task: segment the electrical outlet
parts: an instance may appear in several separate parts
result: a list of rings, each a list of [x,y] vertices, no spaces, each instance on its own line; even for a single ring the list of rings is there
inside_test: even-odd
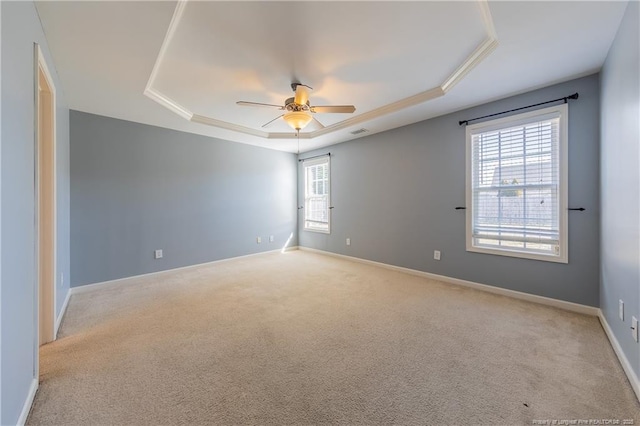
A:
[[[632,331],[632,335],[635,341],[638,342],[638,321],[636,317],[634,316],[632,316],[632,325],[631,327]]]
[[[350,238],[346,238],[346,245],[349,246],[351,245],[351,240]]]
[[[63,287],[64,285],[64,274],[62,271],[61,276],[61,281],[60,286]]]
[[[434,250],[434,259],[439,261],[441,258],[441,252],[438,250]]]
[[[274,242],[275,239],[273,235],[272,234],[269,238],[269,242]]]
[[[259,244],[261,243],[261,237],[257,237],[256,239],[256,243]]]
[[[155,259],[158,259],[163,258],[163,250],[161,249],[159,249],[154,251],[154,255]]]
[[[623,300],[620,299],[619,302],[619,317],[621,321],[624,321],[624,304]]]

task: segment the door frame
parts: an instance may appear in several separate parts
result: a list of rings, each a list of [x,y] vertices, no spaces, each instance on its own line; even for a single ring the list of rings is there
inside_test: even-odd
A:
[[[56,333],[55,326],[56,322],[57,252],[57,213],[56,128],[56,90],[50,71],[39,44],[34,43],[34,93],[34,143],[35,231],[35,298],[34,305],[35,319],[34,326],[35,330],[34,343],[34,379],[39,381],[39,352],[41,333],[40,319],[42,315],[40,301],[44,302],[50,311],[50,315],[43,317],[43,328],[47,330],[46,341],[52,341],[56,339]],[[52,252],[52,263],[48,279],[48,286],[44,285],[46,277],[42,277],[40,252],[42,243],[41,233],[43,227],[42,222],[46,216],[51,234],[51,241],[49,246]],[[52,179],[50,188],[51,192],[51,201],[48,211],[44,212],[41,203],[41,193],[43,189],[40,181],[43,171],[43,167],[48,167]],[[47,92],[50,96],[48,113],[50,134],[46,135],[42,130],[40,124],[42,102],[41,91]],[[50,164],[43,164],[41,156],[43,143],[50,143],[50,154],[46,160]],[[44,81],[47,88],[43,88],[40,82],[41,77]],[[48,140],[43,139],[44,135]]]
[[[1,292],[2,284],[2,255],[1,242],[2,228],[0,224],[0,330],[2,323],[1,319],[2,305],[2,290]],[[2,111],[1,105],[2,103],[0,98],[0,152],[2,145]],[[0,43],[0,88],[1,90],[2,74],[2,49],[1,47],[2,43]],[[2,179],[0,174],[0,222],[1,224],[2,211],[1,192],[2,194],[1,185]],[[2,390],[0,386],[0,422],[2,418]],[[0,4],[0,36],[2,33],[1,29],[2,25],[2,8]],[[0,365],[1,367],[2,361],[2,342],[0,337]],[[0,384],[2,383],[2,373],[0,368]],[[0,165],[2,157],[1,152],[0,153]]]

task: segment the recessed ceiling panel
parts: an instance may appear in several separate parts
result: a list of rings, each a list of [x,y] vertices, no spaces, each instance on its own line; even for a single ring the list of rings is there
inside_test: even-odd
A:
[[[280,119],[263,130],[261,126],[283,113],[275,109],[240,107],[235,102],[240,100],[283,105],[286,98],[293,96],[290,85],[293,80],[312,86],[310,97],[312,105],[335,105],[352,104],[356,106],[356,114],[316,114],[315,118],[327,126],[406,98],[441,85],[487,37],[487,30],[479,2],[188,2],[157,65],[153,89],[195,114],[250,128],[272,132],[291,131]]]

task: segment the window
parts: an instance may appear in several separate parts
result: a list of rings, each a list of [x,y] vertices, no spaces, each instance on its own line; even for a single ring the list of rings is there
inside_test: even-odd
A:
[[[304,162],[305,188],[305,193],[304,216],[305,216],[304,229],[313,231],[329,233],[330,229],[329,202],[330,204],[330,169],[329,156]]]
[[[567,104],[473,125],[467,127],[467,251],[568,263],[567,210],[567,162],[568,110]]]

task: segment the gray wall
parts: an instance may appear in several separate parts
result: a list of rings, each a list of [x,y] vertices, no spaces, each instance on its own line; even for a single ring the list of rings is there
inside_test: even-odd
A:
[[[599,185],[598,181],[599,105],[599,82],[597,74],[587,77],[377,134],[300,155],[301,158],[331,151],[332,229],[330,235],[303,231],[300,216],[299,243],[304,246],[500,287],[598,307],[599,245]],[[569,111],[569,206],[587,208],[585,212],[570,212],[569,217],[569,264],[563,264],[465,252],[465,212],[453,208],[465,205],[465,128],[458,125],[458,121],[562,97],[578,91],[580,100],[570,102]],[[303,173],[299,173],[299,200],[303,199]],[[442,250],[442,261],[433,260],[433,250]],[[351,247],[345,244],[346,237],[351,237]]]
[[[632,314],[640,319],[640,118],[640,61],[639,2],[632,1],[628,4],[626,12],[602,71],[601,78],[602,99],[601,138],[601,177],[602,207],[601,250],[602,256],[600,297],[602,311],[636,373],[640,375],[640,352],[638,344],[632,338],[630,330]],[[618,299],[625,301],[625,318],[623,323],[618,316]]]
[[[66,103],[34,4],[30,2],[2,2],[1,25],[2,55],[2,122],[0,188],[2,213],[1,218],[1,313],[1,424],[12,424],[17,421],[26,399],[33,376],[34,360],[34,342],[36,338],[35,314],[37,307],[35,301],[35,283],[34,183],[34,42],[40,43],[57,88],[57,237],[57,302],[58,313],[69,290],[69,124]],[[65,277],[63,286],[61,278],[63,273]]]
[[[71,219],[72,287],[270,250],[282,248],[291,234],[296,232],[296,155],[75,111],[71,111]],[[163,249],[165,257],[157,260],[153,258],[154,249]],[[274,235],[275,241],[270,244],[268,235]],[[258,236],[262,238],[262,244],[255,243]],[[294,235],[290,245],[297,245]]]

